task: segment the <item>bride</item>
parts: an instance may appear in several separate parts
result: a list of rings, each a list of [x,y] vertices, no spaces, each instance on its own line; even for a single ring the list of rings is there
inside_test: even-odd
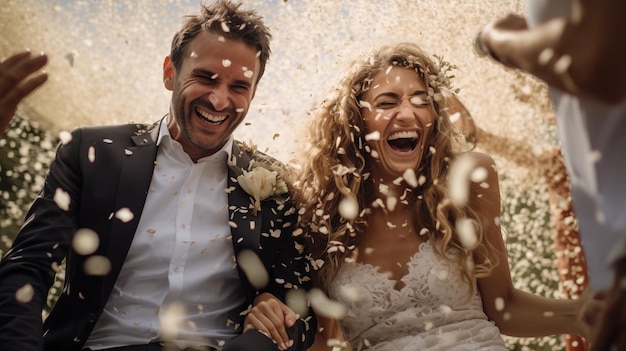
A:
[[[328,306],[312,303],[321,326],[312,350],[351,349],[396,350],[507,350],[500,334],[523,337],[567,334],[589,335],[589,327],[580,316],[592,310],[593,300],[561,300],[544,298],[513,288],[499,221],[500,199],[497,171],[493,159],[486,154],[464,150],[461,136],[452,125],[444,95],[451,89],[445,66],[440,68],[415,44],[401,43],[380,48],[355,61],[326,100],[314,112],[308,131],[308,145],[296,178],[297,201],[301,203],[301,225],[309,240],[310,257],[316,268],[314,285],[346,308],[345,315],[332,314]]]

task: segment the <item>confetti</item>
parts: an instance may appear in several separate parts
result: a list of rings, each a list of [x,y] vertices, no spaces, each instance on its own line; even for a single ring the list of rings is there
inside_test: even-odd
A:
[[[134,214],[127,208],[122,208],[116,212],[114,217],[125,223],[129,222],[130,221],[134,218]]]
[[[225,22],[221,22],[221,27],[222,31],[226,33],[230,32],[230,28],[228,26]]]
[[[487,178],[488,173],[486,169],[483,167],[478,167],[472,171],[470,175],[470,179],[472,182],[479,183],[485,181]]]
[[[418,96],[415,96],[410,99],[410,103],[414,105],[419,106],[424,105],[428,103],[428,101]]]
[[[98,276],[102,276],[106,275],[110,272],[111,266],[110,260],[106,257],[98,255],[93,255],[86,260],[84,264],[84,271],[89,275]]]
[[[370,103],[366,101],[360,100],[362,101],[359,101],[360,106],[364,108],[366,108],[370,111],[372,111],[372,108]],[[367,138],[366,139],[367,141]]]
[[[359,210],[359,206],[355,196],[351,194],[348,195],[343,197],[344,198],[340,201],[338,210],[341,217],[345,218],[347,220],[354,220],[358,216]]]
[[[163,307],[159,315],[160,327],[160,336],[162,340],[173,340],[177,338],[179,330],[183,321],[185,320],[185,314],[186,314],[184,306],[180,303],[175,303],[170,305]]]
[[[307,295],[305,290],[297,289],[292,289],[287,292],[285,302],[286,300],[286,305],[290,307],[295,313],[301,316],[306,316],[308,313],[308,300]]]
[[[554,71],[555,73],[560,75],[566,73],[569,68],[571,64],[572,58],[571,60],[571,56],[567,55],[562,55],[557,61],[554,65]]]
[[[313,288],[308,294],[311,305],[317,314],[327,318],[340,320],[344,317],[347,311],[346,307],[340,303],[329,299],[324,292],[317,288]]]
[[[543,66],[547,65],[554,56],[554,50],[551,48],[545,48],[547,49],[542,50],[538,57],[538,63]]]
[[[97,249],[99,245],[99,238],[97,234],[92,229],[82,228],[78,229],[74,235],[72,242],[72,247],[78,254],[83,255],[88,255],[94,253]]]
[[[59,134],[60,141],[62,145],[66,145],[67,144],[72,140],[72,136],[70,132],[65,131],[61,131]]]
[[[242,270],[245,274],[249,281],[251,285],[258,289],[264,288],[268,284],[269,280],[269,275],[259,257],[253,251],[249,250],[242,250],[237,257],[237,263]]]
[[[32,285],[30,284],[25,284],[25,285],[17,290],[15,296],[16,300],[21,303],[28,303],[33,300],[32,299],[34,296],[34,289]]]
[[[60,188],[56,188],[54,196],[53,198],[56,205],[61,209],[65,211],[69,210],[70,201],[70,197],[68,193],[64,191]]]
[[[376,131],[375,131],[371,133],[370,133],[365,136],[365,140],[369,141],[376,140],[380,140],[380,132]]]
[[[455,206],[464,206],[467,202],[469,198],[469,177],[474,168],[474,160],[470,157],[464,154],[460,155],[462,156],[457,157],[450,167],[449,179],[448,179],[450,198],[452,202]]]
[[[505,303],[503,298],[501,297],[499,297],[495,299],[495,307],[497,311],[503,311],[505,306]]]
[[[410,185],[410,186],[414,188],[418,186],[421,183],[419,183],[414,170],[410,168],[409,168],[404,171],[402,178]],[[424,179],[421,181],[425,181],[425,177],[421,176],[420,178]]]
[[[602,154],[600,151],[596,150],[592,150],[589,154],[589,158],[588,156],[590,162],[595,163],[599,162],[602,158]]]
[[[90,163],[96,162],[95,161],[95,148],[92,146],[91,145],[88,149],[88,159]]]

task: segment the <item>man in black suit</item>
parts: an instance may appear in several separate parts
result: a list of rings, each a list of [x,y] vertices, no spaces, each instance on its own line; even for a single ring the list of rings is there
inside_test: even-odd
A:
[[[296,312],[285,303],[301,297],[310,287],[309,266],[296,228],[298,216],[276,160],[232,139],[232,133],[244,119],[270,53],[270,32],[257,14],[227,0],[219,0],[211,6],[202,6],[201,15],[189,17],[173,38],[170,55],[164,60],[163,83],[172,94],[169,114],[152,125],[130,125],[78,128],[59,147],[46,178],[44,188],[32,205],[10,251],[0,262],[0,349],[5,350],[112,350],[121,351],[158,350],[304,350],[312,343],[317,324],[303,302]],[[40,316],[56,272],[64,261],[66,265],[64,289],[44,323]]]

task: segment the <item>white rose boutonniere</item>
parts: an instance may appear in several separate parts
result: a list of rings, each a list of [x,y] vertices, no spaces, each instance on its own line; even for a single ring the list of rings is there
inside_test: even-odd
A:
[[[288,189],[286,184],[276,171],[270,169],[270,165],[265,162],[263,162],[252,160],[250,163],[248,172],[244,170],[242,174],[237,177],[237,181],[243,189],[254,198],[253,214],[256,215],[259,210],[261,210],[261,202],[267,199],[287,192]]]

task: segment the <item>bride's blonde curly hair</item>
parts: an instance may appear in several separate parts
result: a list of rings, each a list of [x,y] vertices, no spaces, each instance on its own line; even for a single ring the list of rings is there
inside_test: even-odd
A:
[[[359,242],[359,235],[367,225],[367,218],[376,192],[367,161],[369,149],[365,140],[366,130],[359,103],[375,75],[391,66],[407,67],[415,70],[428,87],[430,103],[435,115],[433,131],[426,143],[426,152],[415,174],[425,180],[409,193],[414,232],[426,235],[441,256],[458,264],[464,278],[474,289],[475,278],[488,275],[496,263],[489,251],[493,249],[483,237],[484,219],[469,207],[456,207],[449,201],[448,192],[445,186],[450,162],[463,147],[462,136],[453,126],[448,114],[444,96],[452,88],[446,70],[432,60],[417,45],[410,43],[399,43],[382,47],[354,61],[340,78],[339,82],[328,97],[313,111],[307,131],[309,144],[300,160],[300,166],[295,178],[295,200],[300,206],[300,225],[308,240],[307,249],[314,268],[316,284],[325,291],[342,264],[351,259]],[[464,248],[455,230],[455,221],[459,218],[468,218],[475,224],[479,245],[470,249]],[[356,218],[349,220],[340,215],[339,208],[341,200],[346,197],[353,197],[358,202],[359,213]],[[456,248],[460,255],[452,256],[443,254],[451,248]]]

